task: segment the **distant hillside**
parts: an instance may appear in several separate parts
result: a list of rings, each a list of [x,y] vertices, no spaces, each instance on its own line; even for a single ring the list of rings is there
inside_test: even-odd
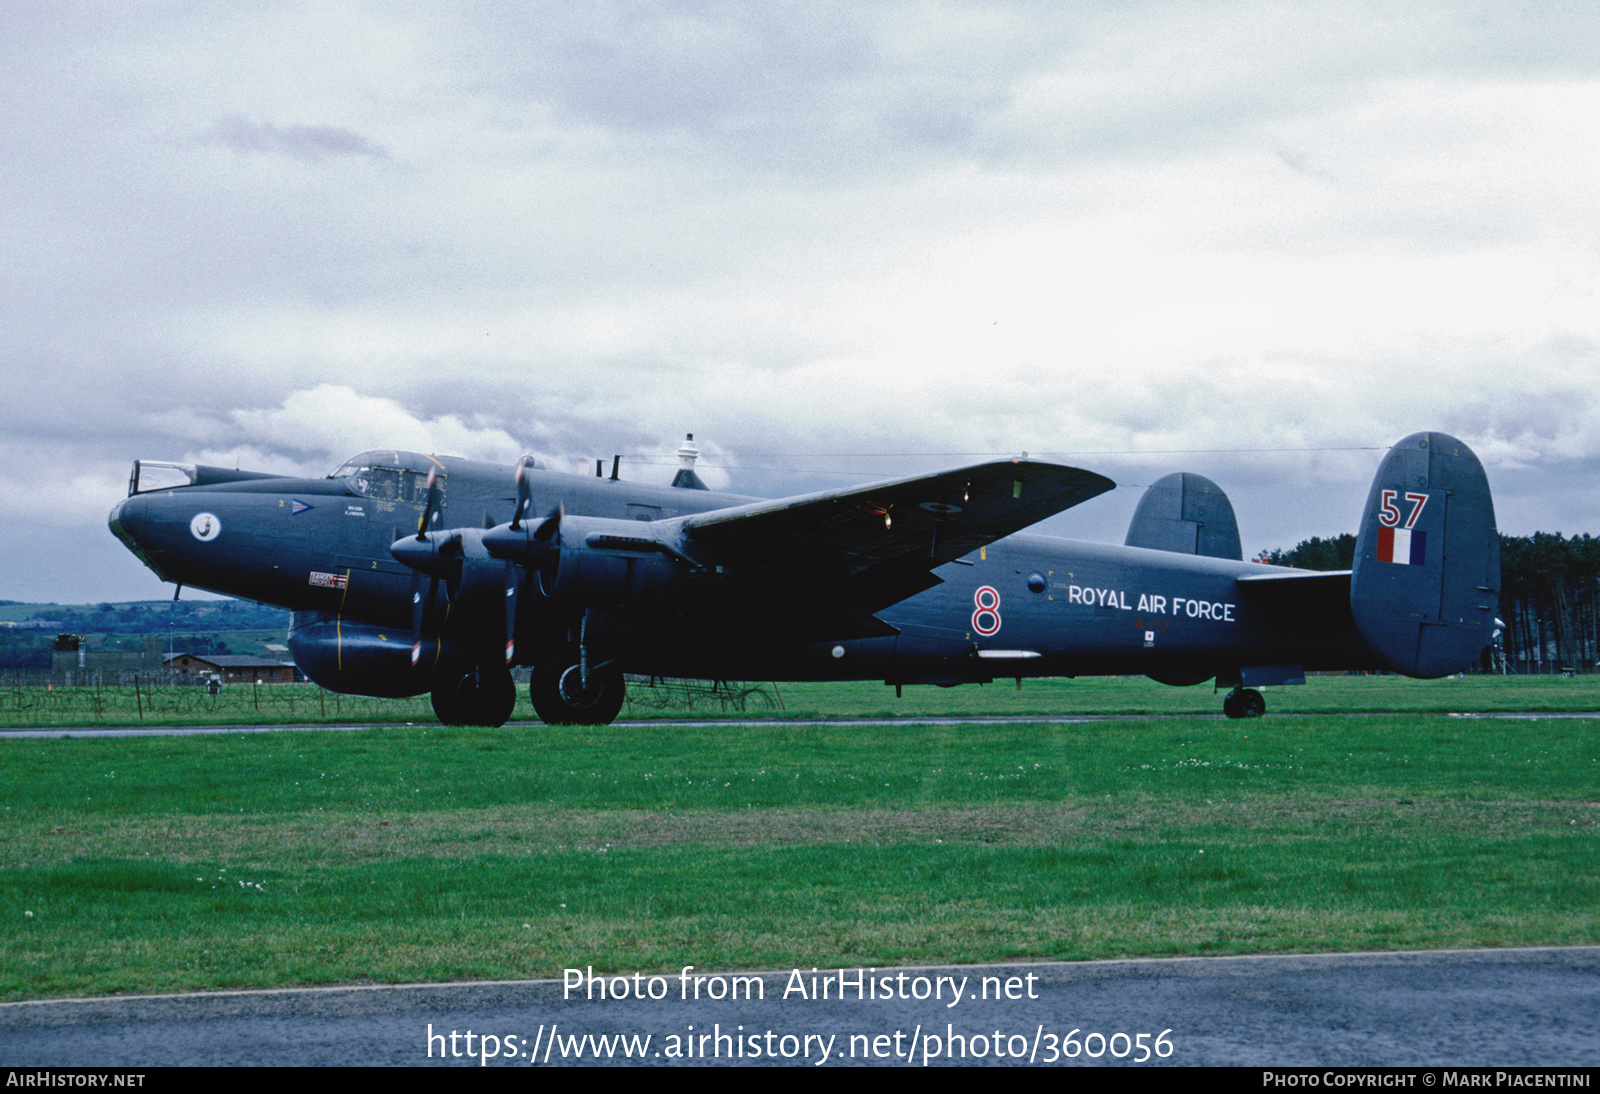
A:
[[[87,635],[93,649],[138,649],[146,636],[161,636],[164,647],[184,652],[262,654],[266,645],[286,643],[290,614],[287,610],[236,600],[152,601],[69,605],[9,602],[0,603],[0,669],[48,670],[53,642],[59,633]]]

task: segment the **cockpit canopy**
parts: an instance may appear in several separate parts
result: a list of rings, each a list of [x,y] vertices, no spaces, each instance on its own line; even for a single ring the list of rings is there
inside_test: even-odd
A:
[[[465,462],[453,457],[438,457],[396,450],[372,450],[350,457],[327,477],[339,487],[359,496],[421,504],[426,500],[428,474],[435,470],[442,487],[448,464]],[[130,475],[128,495],[187,487],[276,480],[306,483],[297,477],[202,465],[135,459]],[[524,455],[520,461],[524,466],[543,470],[544,464],[532,455]]]
[[[330,479],[341,480],[349,491],[360,496],[411,503],[421,503],[426,500],[428,473],[436,470],[441,484],[445,478],[442,462],[431,457],[415,453],[389,450],[374,450],[359,454],[346,461],[330,475]]]
[[[356,494],[381,500],[391,500],[420,504],[426,501],[428,474],[435,471],[441,486],[447,479],[446,465],[460,461],[453,457],[435,457],[412,452],[389,450],[374,450],[361,453],[346,461],[330,475],[329,479],[342,480],[347,489]],[[523,456],[521,462],[530,467],[542,469],[543,463],[533,456]]]

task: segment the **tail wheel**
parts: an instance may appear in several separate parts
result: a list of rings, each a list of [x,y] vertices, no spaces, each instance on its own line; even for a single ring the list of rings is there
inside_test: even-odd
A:
[[[625,681],[620,668],[615,662],[590,666],[585,680],[579,661],[577,645],[566,645],[554,649],[540,659],[534,671],[530,687],[533,706],[540,719],[549,725],[605,725],[614,720],[622,708],[625,696]]]
[[[1260,717],[1266,713],[1266,703],[1260,692],[1254,689],[1234,689],[1224,699],[1223,708],[1225,715],[1231,719],[1252,718]]]

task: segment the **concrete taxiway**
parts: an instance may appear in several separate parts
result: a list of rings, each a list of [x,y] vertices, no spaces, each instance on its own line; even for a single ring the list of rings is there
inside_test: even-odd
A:
[[[640,721],[620,720],[611,724],[615,727],[726,727],[730,728],[828,726],[875,727],[897,725],[1075,724],[1118,721],[1157,721],[1175,719],[1201,719],[1226,720],[1223,714],[1063,714],[1034,716],[911,717],[812,719],[742,719],[726,718],[711,720],[676,719]],[[415,723],[365,723],[337,724],[172,725],[59,727],[32,729],[0,729],[0,738],[124,737],[206,735],[295,732],[344,732],[401,727]],[[1454,718],[1499,720],[1600,719],[1600,711],[1536,712],[1507,712],[1451,712],[1442,716]],[[1274,720],[1393,716],[1393,712],[1274,714]],[[547,728],[540,722],[510,722],[503,728],[537,730]]]
[[[340,988],[0,1004],[0,1066],[140,1067],[170,1065],[493,1065],[623,1064],[848,1065],[994,1064],[1497,1067],[1571,1068],[1600,1065],[1600,947],[1149,960],[903,969],[792,969],[746,974],[707,970],[589,980],[580,969],[563,981]]]

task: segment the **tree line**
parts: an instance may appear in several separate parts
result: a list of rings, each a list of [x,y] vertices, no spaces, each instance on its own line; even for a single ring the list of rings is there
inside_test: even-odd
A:
[[[1500,536],[1502,579],[1499,618],[1504,621],[1501,638],[1502,663],[1487,657],[1482,668],[1526,673],[1557,672],[1568,668],[1589,672],[1600,668],[1600,539],[1584,534],[1568,538],[1559,533],[1535,533],[1529,536]],[[1259,561],[1316,570],[1345,570],[1353,566],[1356,536],[1347,534],[1327,539],[1312,537],[1288,551],[1275,550],[1264,553]]]

